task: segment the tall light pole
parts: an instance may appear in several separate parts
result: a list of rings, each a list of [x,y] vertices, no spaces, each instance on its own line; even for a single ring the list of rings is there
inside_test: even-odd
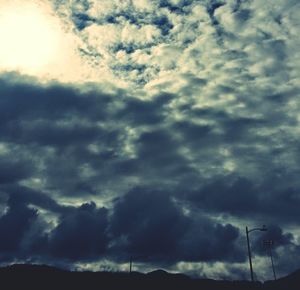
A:
[[[266,240],[264,241],[263,242],[263,243],[269,251],[270,258],[271,260],[271,264],[273,272],[274,280],[278,279],[276,278],[276,274],[275,269],[273,258],[272,247],[274,243],[273,240]]]
[[[249,230],[247,226],[246,227],[247,246],[248,250],[249,263],[250,269],[251,281],[254,282],[254,278],[252,262],[251,251],[249,237],[249,233],[255,231],[267,231],[267,229],[265,225],[264,225],[260,228],[254,228]]]

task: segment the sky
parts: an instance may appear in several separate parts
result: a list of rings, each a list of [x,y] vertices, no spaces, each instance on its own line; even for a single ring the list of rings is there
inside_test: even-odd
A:
[[[134,270],[147,271],[159,268],[200,277],[235,279],[249,279],[245,227],[254,228],[266,225],[268,232],[251,231],[250,237],[255,275],[258,280],[272,279],[270,260],[263,245],[264,240],[274,240],[273,252],[277,276],[283,276],[299,268],[300,244],[300,183],[299,179],[300,121],[299,81],[300,73],[299,29],[300,3],[295,0],[118,0],[0,0],[0,264],[5,265],[15,263],[40,263],[81,270],[129,270],[128,262],[132,256]]]

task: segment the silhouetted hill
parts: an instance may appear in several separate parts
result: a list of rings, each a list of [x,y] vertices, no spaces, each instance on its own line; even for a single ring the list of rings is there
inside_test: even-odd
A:
[[[8,273],[12,272],[15,273],[26,273],[34,271],[36,273],[42,274],[45,273],[60,273],[64,272],[64,273],[68,272],[68,271],[56,268],[51,266],[45,265],[24,264],[15,264],[2,268],[0,268],[0,271],[5,271]]]
[[[265,283],[265,287],[266,289],[270,289],[281,290],[281,289],[286,290],[299,290],[300,288],[300,269],[285,277],[281,278],[276,281],[269,281]]]
[[[0,268],[0,281],[1,289],[14,290],[45,290],[60,290],[76,289],[91,290],[108,290],[112,289],[121,290],[125,289],[136,290],[165,290],[169,289],[174,290],[253,290],[259,289],[262,290],[266,289],[283,290],[300,290],[300,270],[288,276],[273,282],[269,281],[264,284],[258,282],[254,283],[247,281],[220,281],[209,279],[194,279],[182,274],[172,274],[162,270],[158,270],[145,274],[137,272],[130,273],[120,272],[73,272],[62,270],[52,267],[41,265],[13,265],[6,267]]]
[[[170,273],[160,269],[158,270],[157,270],[147,273],[147,276],[154,279],[168,279],[185,280],[189,280],[191,279],[190,277],[180,273]]]

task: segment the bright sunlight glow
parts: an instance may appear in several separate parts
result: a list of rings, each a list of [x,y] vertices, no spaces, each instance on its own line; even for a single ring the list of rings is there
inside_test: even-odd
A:
[[[51,18],[42,7],[32,2],[26,1],[13,1],[8,0],[4,1],[0,1],[0,68],[7,70],[18,70],[26,72],[36,72],[43,69],[54,61],[59,50],[60,34],[57,32],[58,26]]]

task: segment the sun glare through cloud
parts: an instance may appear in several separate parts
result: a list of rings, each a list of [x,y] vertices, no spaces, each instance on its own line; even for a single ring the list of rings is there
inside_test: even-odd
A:
[[[57,25],[52,19],[48,17],[43,9],[33,3],[28,3],[24,5],[18,5],[18,2],[12,2],[8,1],[7,4],[1,3],[0,22],[0,37],[1,41],[0,52],[0,64],[1,68],[10,69],[19,69],[26,72],[30,72],[44,69],[46,65],[54,61],[57,56],[61,40]]]
[[[60,19],[55,14],[50,2],[46,1],[28,1],[12,0],[6,1],[0,0],[0,72],[11,71],[15,71],[27,75],[31,75],[41,79],[59,79],[62,81],[76,80],[76,75],[79,75],[77,67],[81,65],[78,55],[76,53],[76,42],[75,38],[63,25]]]

